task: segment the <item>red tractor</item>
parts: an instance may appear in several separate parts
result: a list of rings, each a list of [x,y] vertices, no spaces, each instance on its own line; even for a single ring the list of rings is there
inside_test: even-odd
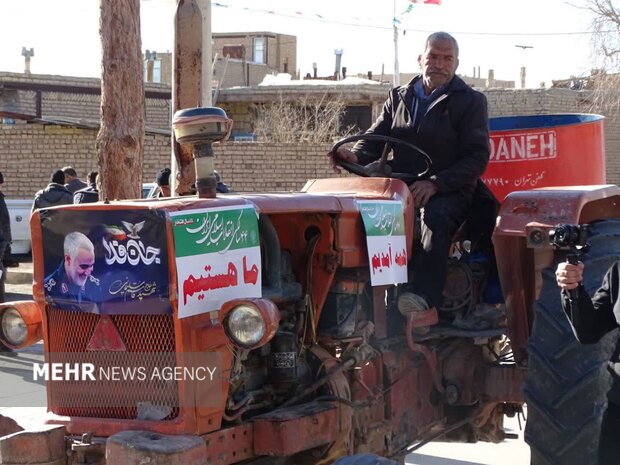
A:
[[[209,170],[198,173],[196,196],[67,206],[38,210],[32,215],[34,301],[0,305],[1,341],[17,350],[43,338],[46,362],[33,371],[47,380],[48,423],[65,426],[72,463],[98,463],[107,449],[108,464],[125,463],[121,457],[138,442],[151,455],[162,444],[187,444],[193,463],[224,464],[330,463],[352,454],[368,453],[400,460],[416,446],[439,437],[461,441],[502,441],[504,416],[518,413],[527,400],[529,415],[526,432],[534,464],[595,464],[598,426],[605,403],[605,363],[612,340],[584,348],[575,339],[561,306],[553,275],[554,265],[587,241],[591,247],[585,255],[588,291],[596,288],[609,263],[617,258],[620,209],[620,189],[609,185],[518,190],[557,182],[544,163],[563,167],[561,184],[595,183],[603,180],[602,120],[589,114],[511,119],[519,128],[510,130],[507,119],[494,120],[493,159],[485,180],[503,199],[496,223],[485,229],[464,226],[455,240],[441,309],[403,317],[394,306],[413,250],[415,205],[404,180],[381,177],[353,177],[312,180],[298,193],[215,194],[216,179]],[[225,138],[231,124],[223,110],[210,108],[182,111],[174,121],[177,142],[192,146],[197,165],[211,167],[211,142]],[[534,158],[535,141],[545,131],[553,133],[553,156],[544,156],[547,143]],[[588,174],[570,167],[583,159],[568,153],[589,156]]]

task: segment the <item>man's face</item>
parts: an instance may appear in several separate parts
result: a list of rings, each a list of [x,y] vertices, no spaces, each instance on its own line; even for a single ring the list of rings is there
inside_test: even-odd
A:
[[[80,248],[75,258],[73,261],[69,255],[65,255],[65,268],[70,281],[80,287],[84,287],[86,281],[91,274],[93,269],[95,258],[93,253],[85,249]]]
[[[424,53],[417,58],[422,71],[424,85],[428,91],[432,91],[440,86],[447,84],[454,76],[458,65],[458,61],[456,49],[453,43],[448,40],[439,40],[430,43]]]

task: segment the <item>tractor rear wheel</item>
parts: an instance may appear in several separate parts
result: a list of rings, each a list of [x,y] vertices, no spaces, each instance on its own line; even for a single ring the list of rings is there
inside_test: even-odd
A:
[[[532,333],[528,342],[529,361],[527,377],[524,388],[528,411],[528,417],[525,430],[525,439],[531,450],[531,465],[571,465],[596,464],[601,422],[607,403],[606,394],[611,384],[611,378],[606,365],[613,352],[618,337],[617,330],[609,333],[596,344],[582,344],[577,340],[567,317],[561,305],[560,291],[556,283],[554,267],[543,270],[543,283],[539,298],[534,307],[534,321]],[[603,277],[609,266],[620,258],[620,220],[605,220],[591,224],[588,242],[592,248],[582,259],[585,265],[583,285],[591,296],[600,285]],[[555,265],[566,257],[556,255]]]

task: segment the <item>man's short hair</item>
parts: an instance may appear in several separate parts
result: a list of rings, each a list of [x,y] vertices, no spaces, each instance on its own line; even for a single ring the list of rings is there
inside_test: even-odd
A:
[[[97,171],[92,171],[87,174],[88,183],[91,184],[95,184],[96,182],[97,177],[98,173]]]
[[[459,55],[459,49],[458,44],[455,38],[450,34],[446,32],[442,31],[438,31],[431,34],[426,39],[424,51],[428,50],[429,46],[435,42],[446,41],[451,42],[455,49],[457,59]]]
[[[171,172],[170,168],[164,168],[159,171],[156,176],[156,183],[160,186],[165,186],[169,185],[169,180]]]
[[[65,175],[64,171],[60,170],[57,170],[51,175],[50,180],[53,183],[61,184],[65,184]]]
[[[69,255],[72,260],[76,257],[79,249],[84,249],[94,254],[94,246],[90,239],[84,234],[80,232],[75,231],[66,235],[64,241],[63,247],[65,255]]]
[[[66,166],[62,168],[62,170],[64,173],[69,175],[73,177],[77,177],[77,173],[76,171],[73,167],[69,166]]]

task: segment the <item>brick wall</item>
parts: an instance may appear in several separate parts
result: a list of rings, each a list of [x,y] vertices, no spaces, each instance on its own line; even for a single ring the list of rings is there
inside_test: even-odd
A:
[[[69,164],[74,166],[83,179],[90,170],[97,169],[97,158],[95,149],[96,129],[84,129],[75,127],[37,124],[0,124],[0,170],[5,174],[5,183],[1,189],[10,198],[32,198],[35,192],[47,184],[51,173],[56,169]],[[330,145],[309,145],[229,142],[214,148],[216,160],[215,165],[225,181],[236,191],[299,190],[309,178],[334,176],[329,169],[325,155]],[[564,89],[516,90],[491,89],[485,92],[488,98],[491,116],[586,112],[588,103],[584,98],[584,93]],[[145,152],[143,178],[145,182],[153,181],[155,174],[161,167],[170,166],[170,142],[168,136],[150,133],[145,137]],[[605,121],[607,171],[607,182],[620,185],[620,117],[608,117]],[[226,109],[234,119],[236,111],[248,118],[250,104],[245,102]]]
[[[490,116],[531,115],[561,113],[578,113],[586,111],[584,92],[553,88],[547,89],[512,89],[494,88],[481,90],[487,97]]]
[[[98,170],[95,143],[98,130],[94,129],[86,129],[68,126],[33,124],[2,124],[0,128],[0,167],[5,179],[2,190],[8,198],[33,198],[36,191],[46,186],[52,173],[66,165],[72,165],[81,179],[85,180],[89,171]],[[155,174],[161,167],[170,165],[170,137],[150,134],[145,137],[144,181],[154,181]]]
[[[250,32],[246,33],[213,33],[213,54],[217,53],[219,57],[224,57],[223,48],[226,45],[241,45],[245,47],[245,62],[253,62],[254,38],[259,37],[265,39],[264,49],[265,57],[265,64],[272,70],[280,72],[284,72],[284,63],[288,64],[288,72],[293,75],[296,73],[296,36],[266,32]]]
[[[286,72],[294,76],[296,75],[297,71],[296,50],[297,51],[297,37],[292,35],[278,34],[277,39],[278,45],[275,59],[278,64],[278,68],[280,72]]]
[[[233,133],[253,133],[253,123],[254,109],[255,105],[249,102],[231,102],[218,104],[216,105],[225,110],[228,116],[233,119]]]
[[[213,33],[213,53],[217,55],[214,72],[214,80],[219,83],[221,88],[226,88],[238,86],[255,86],[262,82],[267,74],[287,72],[294,76],[296,72],[296,36],[263,32],[254,32],[250,33]],[[264,50],[265,63],[257,63],[253,62],[254,37],[260,37],[265,39]],[[240,45],[245,47],[245,58],[231,58],[227,60],[223,48],[229,45]]]
[[[4,173],[5,182],[1,189],[8,198],[32,198],[36,191],[46,186],[53,171],[65,165],[72,165],[83,180],[89,171],[98,169],[95,145],[97,130],[63,126],[35,124],[17,124],[13,125],[0,125],[0,171]],[[214,147],[216,168],[222,175],[223,179],[237,191],[298,190],[303,186],[308,178],[332,176],[325,157],[330,145],[319,146],[277,145],[258,143],[231,143]],[[143,182],[153,182],[157,171],[165,166],[170,166],[170,137],[157,134],[150,134],[145,136],[145,153],[143,175]]]
[[[238,87],[242,87],[251,86],[257,86],[263,81],[266,75],[273,72],[268,65],[249,62],[236,59],[229,59],[228,62],[223,58],[218,57],[214,70],[214,78],[215,83],[219,83],[220,88]]]
[[[37,96],[36,92],[32,90],[19,90],[8,88],[3,88],[3,83],[17,83],[35,85],[53,85],[69,87],[73,86],[80,89],[89,89],[93,91],[100,88],[100,80],[93,78],[77,78],[47,75],[38,75],[26,76],[20,73],[10,73],[0,72],[0,112],[7,112],[35,116]],[[44,90],[41,94],[41,117],[46,118],[68,118],[93,122],[98,122],[100,118],[100,96],[92,93],[80,92],[73,93]],[[170,129],[171,100],[163,98],[145,98],[147,128]],[[170,91],[170,87],[164,84],[150,83],[145,83],[145,91]]]
[[[308,179],[330,177],[337,176],[331,171],[326,155],[330,148],[330,144],[316,145],[282,144],[233,142],[214,147],[215,157],[215,166],[225,182],[235,191],[240,192],[274,191],[296,191],[301,189]]]
[[[94,149],[94,139],[95,131],[61,126],[45,126],[38,124],[0,125],[0,170],[4,173],[5,182],[2,189],[6,196],[10,198],[32,198],[37,190],[47,185],[51,174],[54,170],[62,168],[69,159],[81,177],[85,178],[86,174],[96,166],[96,155]]]

